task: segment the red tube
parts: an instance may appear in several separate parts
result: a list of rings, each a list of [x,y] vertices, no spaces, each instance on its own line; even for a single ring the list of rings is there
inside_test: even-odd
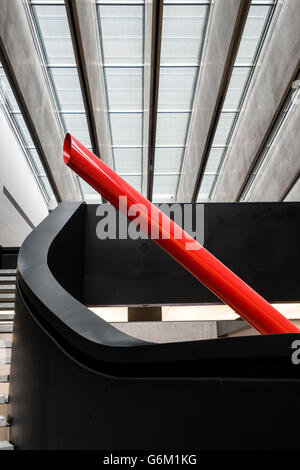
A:
[[[251,325],[262,334],[291,333],[299,333],[300,330],[281,314],[263,298],[251,288],[202,246],[139,193],[71,135],[67,134],[64,141],[63,152],[64,162],[107,200],[124,213],[129,219],[135,221],[138,215],[140,223],[142,219],[141,228],[163,249]],[[119,208],[119,196],[127,196],[126,206]],[[193,246],[192,250],[185,248],[189,242]],[[166,231],[167,226],[171,227],[167,235]],[[131,207],[131,213],[127,214]]]

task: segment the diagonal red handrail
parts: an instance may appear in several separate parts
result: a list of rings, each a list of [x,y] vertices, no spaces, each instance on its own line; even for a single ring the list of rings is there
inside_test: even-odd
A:
[[[64,141],[63,154],[64,162],[107,200],[124,213],[131,220],[137,222],[137,215],[142,230],[179,263],[257,330],[263,334],[290,333],[300,332],[300,330],[281,314],[263,298],[182,229],[172,221],[155,206],[119,176],[90,151],[71,135],[67,134]],[[123,204],[119,206],[120,196],[126,197]],[[166,227],[170,227],[169,233],[166,233]]]

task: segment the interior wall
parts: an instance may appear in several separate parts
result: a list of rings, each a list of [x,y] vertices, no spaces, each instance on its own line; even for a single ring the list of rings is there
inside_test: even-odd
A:
[[[215,256],[270,302],[299,302],[300,214],[300,202],[282,203],[204,203],[204,223],[199,224],[198,231],[204,226],[204,246]],[[89,306],[156,306],[214,304],[221,302],[210,291],[151,240],[141,239],[134,240],[118,238],[119,229],[118,218],[114,219],[116,223],[116,238],[99,239],[97,235],[99,221],[106,218],[97,211],[98,205],[88,204],[86,207],[87,213],[85,247],[86,245],[84,303]],[[114,210],[109,205],[101,205],[103,215],[107,209]],[[192,204],[194,215],[194,222],[196,204]]]
[[[33,228],[29,224],[3,192],[3,186],[8,191],[21,209],[34,226],[38,225],[48,214],[47,204],[36,181],[24,154],[8,121],[2,109],[0,109],[0,245],[4,246],[17,247],[21,245],[23,241]]]

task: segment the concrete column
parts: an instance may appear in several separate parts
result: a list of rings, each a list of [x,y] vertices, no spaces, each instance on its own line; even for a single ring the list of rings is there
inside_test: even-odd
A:
[[[84,98],[86,111],[94,152],[108,165],[113,169],[113,161],[108,113],[105,86],[103,66],[103,59],[101,51],[96,6],[94,0],[67,0],[66,5],[74,49],[79,73],[81,81],[81,86]]]
[[[242,0],[216,0],[211,12],[208,27],[206,44],[204,46],[203,57],[198,80],[187,140],[183,164],[177,195],[177,201],[182,202],[191,202],[196,196],[199,180],[205,165],[210,144],[212,140],[223,98],[228,85],[237,49],[247,14],[250,2]]]
[[[289,0],[278,4],[277,8],[281,8],[275,25],[269,32],[265,41],[266,47],[263,57],[259,57],[259,62],[256,68],[256,75],[253,79],[234,131],[229,148],[220,172],[212,197],[212,201],[230,202],[238,200],[250,176],[252,168],[260,154],[265,143],[266,138],[278,114],[299,68],[300,60],[300,30],[299,26],[300,4],[299,0]],[[271,194],[273,185],[277,185],[277,179],[269,176],[266,183],[268,187],[267,191]],[[285,163],[285,157],[283,153],[281,158]]]
[[[142,172],[142,194],[151,200],[153,187],[154,163],[157,117],[158,92],[159,88],[160,57],[163,11],[163,2],[159,0],[145,0],[144,37],[144,98],[143,121],[143,149]]]
[[[285,201],[300,201],[300,178],[299,175],[297,180],[291,189],[286,196],[284,200]]]
[[[55,110],[55,106],[40,60],[23,3],[18,0],[1,0],[0,29],[0,55],[1,61],[17,99],[19,105],[37,150],[40,156],[55,194],[58,200],[81,200],[81,194],[77,180],[63,162],[62,153],[63,136]]]
[[[298,173],[300,168],[299,154],[300,142],[299,124],[300,120],[300,105],[295,103],[286,117],[283,125],[271,146],[260,169],[253,182],[246,196],[245,201],[254,202],[262,202],[279,201],[283,199]]]

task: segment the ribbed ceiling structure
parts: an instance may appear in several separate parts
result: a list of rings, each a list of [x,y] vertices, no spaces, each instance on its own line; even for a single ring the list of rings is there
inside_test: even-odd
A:
[[[208,1],[144,0],[31,0],[20,2],[7,2],[11,16],[17,8],[16,22],[10,26],[16,29],[30,53],[26,58],[38,81],[30,83],[25,73],[14,73],[19,53],[11,48],[13,35],[1,30],[1,49],[0,88],[2,100],[46,199],[64,200],[66,190],[55,174],[55,152],[51,151],[41,135],[44,116],[42,98],[40,110],[31,108],[30,101],[36,87],[43,87],[56,127],[52,140],[56,149],[60,146],[65,132],[70,132],[113,168],[132,185],[155,202],[264,201],[299,200],[300,133],[295,131],[299,110],[300,30],[299,26],[300,4],[299,0],[214,0]],[[80,194],[88,202],[100,201],[98,195],[81,180],[74,177],[68,184],[68,193],[76,200]]]

